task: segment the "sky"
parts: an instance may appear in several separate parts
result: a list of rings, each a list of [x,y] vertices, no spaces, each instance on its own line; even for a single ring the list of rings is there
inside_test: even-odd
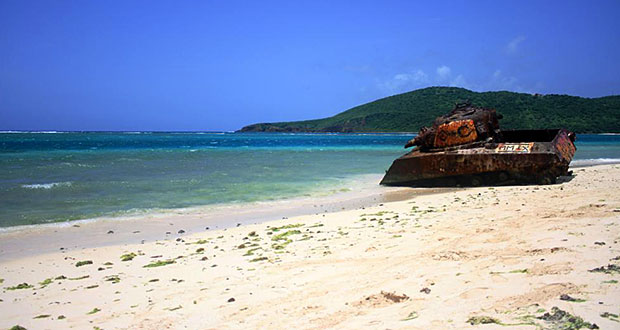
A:
[[[0,0],[0,130],[97,130],[230,131],[254,123],[323,118],[380,98],[430,86],[457,86],[476,91],[507,91],[592,97],[620,94],[620,1],[267,1],[74,1]]]

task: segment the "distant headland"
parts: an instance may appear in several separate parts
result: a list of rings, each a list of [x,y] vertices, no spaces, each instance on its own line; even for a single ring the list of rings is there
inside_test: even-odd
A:
[[[328,118],[301,121],[251,124],[242,128],[237,132],[340,132],[344,133],[361,132],[417,132],[421,126],[430,125],[434,119],[450,110],[456,102],[467,100],[478,106],[494,108],[504,117],[500,123],[503,129],[567,128],[578,133],[620,133],[620,95],[592,98],[551,94],[546,95],[519,93],[505,91],[493,92],[475,92],[463,88],[449,87],[429,87],[384,98],[355,107]]]

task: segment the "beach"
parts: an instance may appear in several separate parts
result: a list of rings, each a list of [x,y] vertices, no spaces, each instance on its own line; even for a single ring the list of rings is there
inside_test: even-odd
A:
[[[325,328],[498,328],[508,324],[522,329],[549,328],[564,322],[605,329],[618,328],[620,310],[620,244],[619,164],[574,168],[574,177],[563,177],[556,185],[463,188],[408,195],[408,187],[395,192],[406,197],[356,208],[322,211],[223,228],[189,232],[161,220],[162,239],[134,242],[120,238],[118,243],[89,247],[87,243],[56,247],[36,253],[36,246],[23,247],[30,252],[20,254],[17,247],[9,256],[4,251],[0,266],[0,329],[20,325],[28,329],[124,329]],[[128,222],[117,222],[113,233],[105,235],[129,237],[136,229]],[[54,228],[62,234],[85,226]],[[37,244],[25,238],[22,244]],[[3,233],[10,236],[28,233]]]

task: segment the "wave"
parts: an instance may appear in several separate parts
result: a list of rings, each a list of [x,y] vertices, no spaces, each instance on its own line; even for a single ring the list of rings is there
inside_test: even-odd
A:
[[[577,167],[590,166],[606,164],[620,164],[620,158],[598,158],[594,159],[581,159],[573,160],[570,165]]]
[[[22,188],[31,189],[51,189],[57,187],[68,187],[72,185],[72,182],[52,182],[54,183],[34,184],[27,184],[21,185]]]

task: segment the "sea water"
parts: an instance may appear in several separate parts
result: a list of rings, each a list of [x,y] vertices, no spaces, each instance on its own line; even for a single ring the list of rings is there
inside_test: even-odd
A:
[[[370,177],[378,180],[394,159],[405,152],[402,145],[413,136],[406,134],[269,134],[160,132],[0,132],[0,227],[6,227],[135,214],[160,210],[209,205],[243,205],[247,203],[293,199],[301,197],[326,196],[343,191],[358,189],[362,178]],[[589,165],[601,163],[620,162],[620,135],[579,135],[573,165]],[[363,184],[377,185],[374,181]]]

